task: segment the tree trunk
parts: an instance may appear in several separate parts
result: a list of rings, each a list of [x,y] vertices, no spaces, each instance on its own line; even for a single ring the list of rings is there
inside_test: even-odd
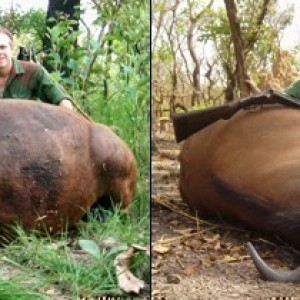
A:
[[[73,31],[78,31],[79,27],[79,13],[78,8],[80,5],[80,0],[49,0],[47,12],[46,22],[47,28],[52,28],[56,26],[59,21],[58,16],[61,14],[66,15],[68,20],[74,20],[77,22],[71,26]],[[46,57],[43,63],[44,67],[50,72],[54,71],[53,67],[47,58],[47,54],[49,54],[52,50],[52,42],[50,37],[46,33],[43,39],[43,50],[46,54]],[[65,57],[61,71],[65,76],[69,76],[70,70],[66,67],[67,59],[65,53],[67,49],[61,49],[59,53],[61,57]]]
[[[236,5],[234,0],[224,0],[226,6],[227,14],[229,21],[234,48],[236,60],[237,68],[237,82],[240,93],[239,97],[242,98],[248,95],[249,91],[247,86],[244,81],[248,78],[246,65],[245,64],[245,47],[237,15],[237,10]]]
[[[197,24],[197,19],[190,17],[190,23],[188,35],[187,39],[188,43],[188,48],[190,52],[191,57],[193,61],[194,65],[192,76],[193,91],[192,96],[191,105],[194,106],[197,104],[198,93],[196,92],[200,91],[200,66],[201,68],[200,62],[200,58],[197,57],[193,42],[194,30]]]
[[[178,77],[177,72],[178,70],[177,65],[176,46],[174,30],[174,26],[176,22],[176,11],[179,4],[179,0],[176,0],[176,1],[172,9],[172,19],[170,27],[168,31],[168,37],[170,45],[170,49],[172,53],[172,62],[173,60],[172,68],[172,72],[171,76],[172,80],[172,92],[170,100],[170,107],[174,105],[176,100],[176,96],[178,84]],[[170,111],[170,117],[171,115],[171,109]]]
[[[190,0],[188,1],[189,17],[189,21],[190,23],[188,31],[187,41],[188,47],[194,66],[192,76],[192,81],[193,89],[191,104],[193,106],[197,104],[199,96],[200,86],[200,73],[201,61],[196,52],[196,46],[194,40],[195,30],[199,24],[199,22],[201,18],[205,11],[205,9],[204,9],[195,16],[193,16],[192,2]],[[205,8],[209,8],[213,5],[213,0],[210,0],[209,4]]]

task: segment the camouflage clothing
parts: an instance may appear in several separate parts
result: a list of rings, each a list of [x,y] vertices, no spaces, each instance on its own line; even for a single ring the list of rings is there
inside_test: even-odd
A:
[[[300,100],[300,80],[297,80],[293,82],[285,91],[285,93],[289,96],[296,98]]]
[[[71,97],[59,86],[54,82],[46,71],[41,65],[34,63],[30,63],[26,61],[20,61],[12,58],[13,63],[12,68],[5,87],[3,95],[3,98],[10,98],[33,99],[39,99],[45,102],[58,105],[64,98],[71,99]]]

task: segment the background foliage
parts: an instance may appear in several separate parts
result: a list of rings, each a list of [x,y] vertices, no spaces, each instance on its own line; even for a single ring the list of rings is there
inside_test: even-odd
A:
[[[263,89],[269,88],[284,89],[295,79],[299,70],[299,59],[296,54],[297,45],[285,50],[282,45],[282,38],[286,28],[292,23],[294,15],[294,7],[285,1],[253,0],[225,0],[221,1],[203,0],[195,1],[191,0],[177,1],[154,0],[153,5],[154,16],[152,25],[153,39],[153,63],[154,93],[156,115],[162,114],[156,111],[167,108],[176,94],[176,101],[181,103],[187,107],[201,107],[239,99],[238,64],[234,47],[234,40],[228,17],[228,10],[225,5],[226,2],[236,7],[237,23],[241,30],[244,62],[248,75]]]

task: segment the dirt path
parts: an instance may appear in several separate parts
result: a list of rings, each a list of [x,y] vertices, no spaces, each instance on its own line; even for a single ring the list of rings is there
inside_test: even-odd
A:
[[[242,228],[224,223],[194,218],[181,200],[177,189],[178,183],[179,164],[177,158],[179,147],[173,141],[172,132],[158,134],[157,144],[161,154],[154,154],[153,160],[152,199],[153,203],[152,208],[153,255],[152,266],[152,295],[169,299],[214,299],[256,299],[262,297],[293,297],[293,299],[300,299],[300,284],[283,284],[268,282],[261,280],[248,255],[245,245],[248,240],[253,241],[263,258],[275,268],[292,268],[299,264],[299,254],[295,254],[292,248],[268,242],[265,237]]]

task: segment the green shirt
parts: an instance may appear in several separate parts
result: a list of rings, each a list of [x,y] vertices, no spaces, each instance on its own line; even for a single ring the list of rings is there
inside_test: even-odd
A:
[[[5,87],[3,94],[3,98],[9,98],[32,99],[32,100],[39,99],[45,102],[58,105],[64,98],[71,99],[71,98],[50,76],[47,72],[42,66],[38,64],[25,61],[21,61],[14,59],[12,61],[13,63],[12,68]]]
[[[289,96],[296,98],[300,100],[300,80],[297,80],[293,82],[285,91],[285,93]]]

